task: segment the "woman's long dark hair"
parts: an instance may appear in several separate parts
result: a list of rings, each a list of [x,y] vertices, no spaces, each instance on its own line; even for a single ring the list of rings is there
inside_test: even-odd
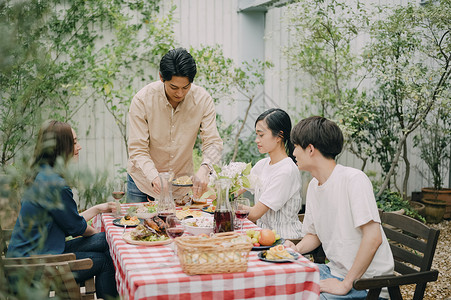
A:
[[[257,118],[255,122],[255,127],[258,121],[264,120],[271,131],[274,137],[278,137],[282,138],[285,148],[287,155],[295,162],[296,162],[295,158],[293,154],[294,146],[291,142],[290,138],[290,134],[292,126],[291,120],[288,114],[284,110],[277,108],[273,108],[264,112]]]
[[[53,120],[49,120],[42,125],[38,135],[38,137],[35,149],[32,167],[38,167],[43,164],[47,164],[54,167],[58,157],[61,157],[66,164],[73,156],[74,152],[74,139],[70,125],[64,122]]]

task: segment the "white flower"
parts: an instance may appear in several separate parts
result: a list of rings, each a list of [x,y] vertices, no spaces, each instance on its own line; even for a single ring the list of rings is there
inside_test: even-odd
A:
[[[215,173],[210,178],[210,186],[214,186],[215,180],[222,178],[227,178],[231,180],[231,184],[230,188],[229,193],[232,194],[238,191],[243,188],[250,188],[250,182],[248,178],[251,168],[252,167],[250,163],[238,162],[232,162],[228,165],[221,167],[214,165]]]

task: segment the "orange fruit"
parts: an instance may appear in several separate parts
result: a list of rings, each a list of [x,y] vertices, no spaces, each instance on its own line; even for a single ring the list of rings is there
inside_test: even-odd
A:
[[[269,229],[262,229],[260,232],[259,243],[263,246],[268,246],[272,245],[275,241],[275,235],[273,231]]]

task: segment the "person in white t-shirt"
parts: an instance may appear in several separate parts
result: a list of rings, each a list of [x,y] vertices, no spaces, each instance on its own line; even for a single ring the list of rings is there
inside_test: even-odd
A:
[[[270,156],[257,162],[251,171],[251,176],[258,178],[258,183],[255,189],[255,205],[251,208],[248,219],[255,223],[260,227],[275,230],[282,238],[289,239],[300,239],[302,232],[302,224],[298,218],[298,213],[302,206],[300,190],[301,190],[301,180],[300,173],[294,162],[293,151],[294,147],[289,138],[292,126],[290,116],[281,109],[275,109],[274,108],[266,111],[259,116],[255,122],[256,138],[257,147],[260,153],[266,153]]]
[[[302,253],[306,253],[317,248],[321,243],[329,263],[325,264],[318,264],[320,272],[320,285],[321,299],[365,299],[367,292],[353,289],[352,285],[355,279],[393,274],[394,264],[392,253],[382,228],[371,182],[362,171],[337,164],[334,158],[342,151],[343,143],[343,135],[337,124],[325,118],[315,116],[300,121],[293,129],[291,133],[291,140],[295,146],[294,155],[297,161],[298,168],[309,172],[313,177],[308,187],[306,199],[306,211],[303,226],[303,238],[296,246],[290,241],[286,241],[284,245]],[[387,290],[382,290],[380,298],[388,298]]]

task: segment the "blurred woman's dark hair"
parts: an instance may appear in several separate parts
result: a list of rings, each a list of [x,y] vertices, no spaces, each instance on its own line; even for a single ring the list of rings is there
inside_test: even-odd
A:
[[[294,127],[291,133],[291,140],[293,144],[298,145],[303,149],[306,149],[309,144],[313,145],[325,158],[334,159],[342,151],[344,140],[342,132],[336,123],[320,116],[313,116],[302,120]]]
[[[290,134],[292,126],[291,120],[288,114],[283,110],[279,108],[273,108],[264,112],[257,118],[255,122],[255,127],[258,121],[264,120],[271,131],[273,136],[281,138],[288,156],[296,163],[295,157],[293,155],[294,146],[291,142],[290,138]]]
[[[74,152],[74,139],[71,126],[67,123],[54,120],[50,120],[45,122],[40,129],[35,149],[32,167],[39,167],[40,165],[47,164],[54,167],[58,157],[61,157],[66,164],[73,156]]]
[[[172,76],[187,77],[190,83],[192,83],[197,72],[196,64],[194,58],[183,48],[177,48],[171,50],[163,56],[160,62],[160,73],[164,81],[170,81],[172,78]]]

